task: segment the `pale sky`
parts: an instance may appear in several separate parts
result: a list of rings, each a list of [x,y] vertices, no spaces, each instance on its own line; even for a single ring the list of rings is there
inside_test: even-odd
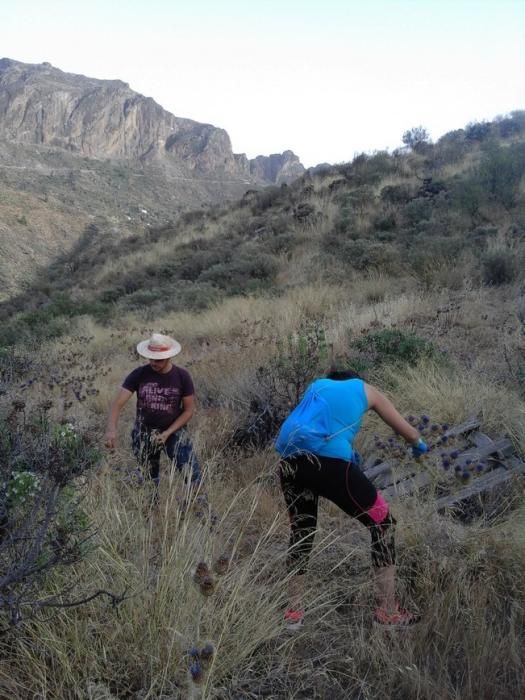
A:
[[[230,134],[234,152],[254,157],[292,149],[307,167],[322,162],[349,162],[358,153],[399,147],[403,131],[422,124],[435,140],[448,131],[516,109],[525,109],[525,0],[159,0],[0,0],[0,56],[30,63],[49,62],[62,70],[102,79],[122,79],[138,92],[151,97],[173,114],[222,127]]]

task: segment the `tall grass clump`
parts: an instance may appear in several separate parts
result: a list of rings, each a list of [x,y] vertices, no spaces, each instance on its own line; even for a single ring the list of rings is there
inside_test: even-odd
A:
[[[3,654],[5,661],[0,677],[0,695],[4,697],[85,697],[90,686],[102,681],[108,693],[122,697],[145,690],[151,698],[176,691],[186,697],[191,647],[212,640],[215,650],[205,682],[211,685],[228,676],[261,645],[280,634],[284,579],[281,562],[284,551],[273,551],[270,545],[280,527],[279,517],[261,527],[256,522],[260,485],[233,495],[217,480],[207,486],[221,495],[213,501],[218,513],[213,513],[202,493],[191,492],[173,473],[162,482],[160,507],[154,507],[148,487],[139,487],[118,477],[119,472],[104,471],[93,480],[83,506],[97,526],[96,548],[87,559],[75,565],[73,575],[80,590],[89,586],[126,591],[117,609],[94,599],[77,609],[63,609],[51,618],[41,615],[4,639]],[[194,576],[198,562],[209,562],[210,574],[205,585]],[[58,575],[46,582],[50,593],[59,588],[69,577]]]

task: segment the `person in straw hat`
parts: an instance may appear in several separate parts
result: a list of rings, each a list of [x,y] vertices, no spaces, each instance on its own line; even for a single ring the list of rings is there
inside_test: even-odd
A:
[[[136,418],[132,433],[132,445],[133,451],[142,468],[149,467],[149,476],[158,486],[161,455],[164,451],[179,471],[188,465],[193,486],[199,484],[201,478],[200,467],[188,435],[184,429],[194,415],[194,385],[189,372],[173,363],[173,359],[181,350],[180,344],[169,336],[153,333],[151,338],[138,343],[136,352],[150,362],[133,370],[125,379],[110,408],[105,437],[106,447],[112,450],[116,448],[118,419],[122,410],[133,394],[137,395]]]

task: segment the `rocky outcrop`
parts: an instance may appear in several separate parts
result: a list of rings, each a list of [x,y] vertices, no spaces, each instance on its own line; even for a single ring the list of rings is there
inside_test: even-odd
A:
[[[267,157],[259,156],[250,162],[244,155],[234,154],[228,132],[213,126],[174,116],[151,99],[134,92],[127,83],[117,80],[100,80],[63,72],[47,63],[31,65],[0,58],[0,139],[18,143],[57,147],[90,158],[132,161],[164,167],[173,174],[236,179],[244,183],[277,184],[290,181],[305,172],[299,160],[291,151]]]
[[[254,179],[268,181],[277,184],[288,183],[304,174],[305,170],[298,157],[292,151],[288,150],[280,154],[273,154],[269,156],[258,156],[249,162],[250,166],[250,173]]]

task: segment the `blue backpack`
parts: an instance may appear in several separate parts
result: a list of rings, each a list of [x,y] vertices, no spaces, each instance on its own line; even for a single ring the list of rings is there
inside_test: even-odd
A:
[[[330,412],[328,404],[316,391],[310,390],[305,395],[302,400],[283,423],[275,444],[275,448],[283,458],[302,453],[308,453],[319,454],[330,438]]]

